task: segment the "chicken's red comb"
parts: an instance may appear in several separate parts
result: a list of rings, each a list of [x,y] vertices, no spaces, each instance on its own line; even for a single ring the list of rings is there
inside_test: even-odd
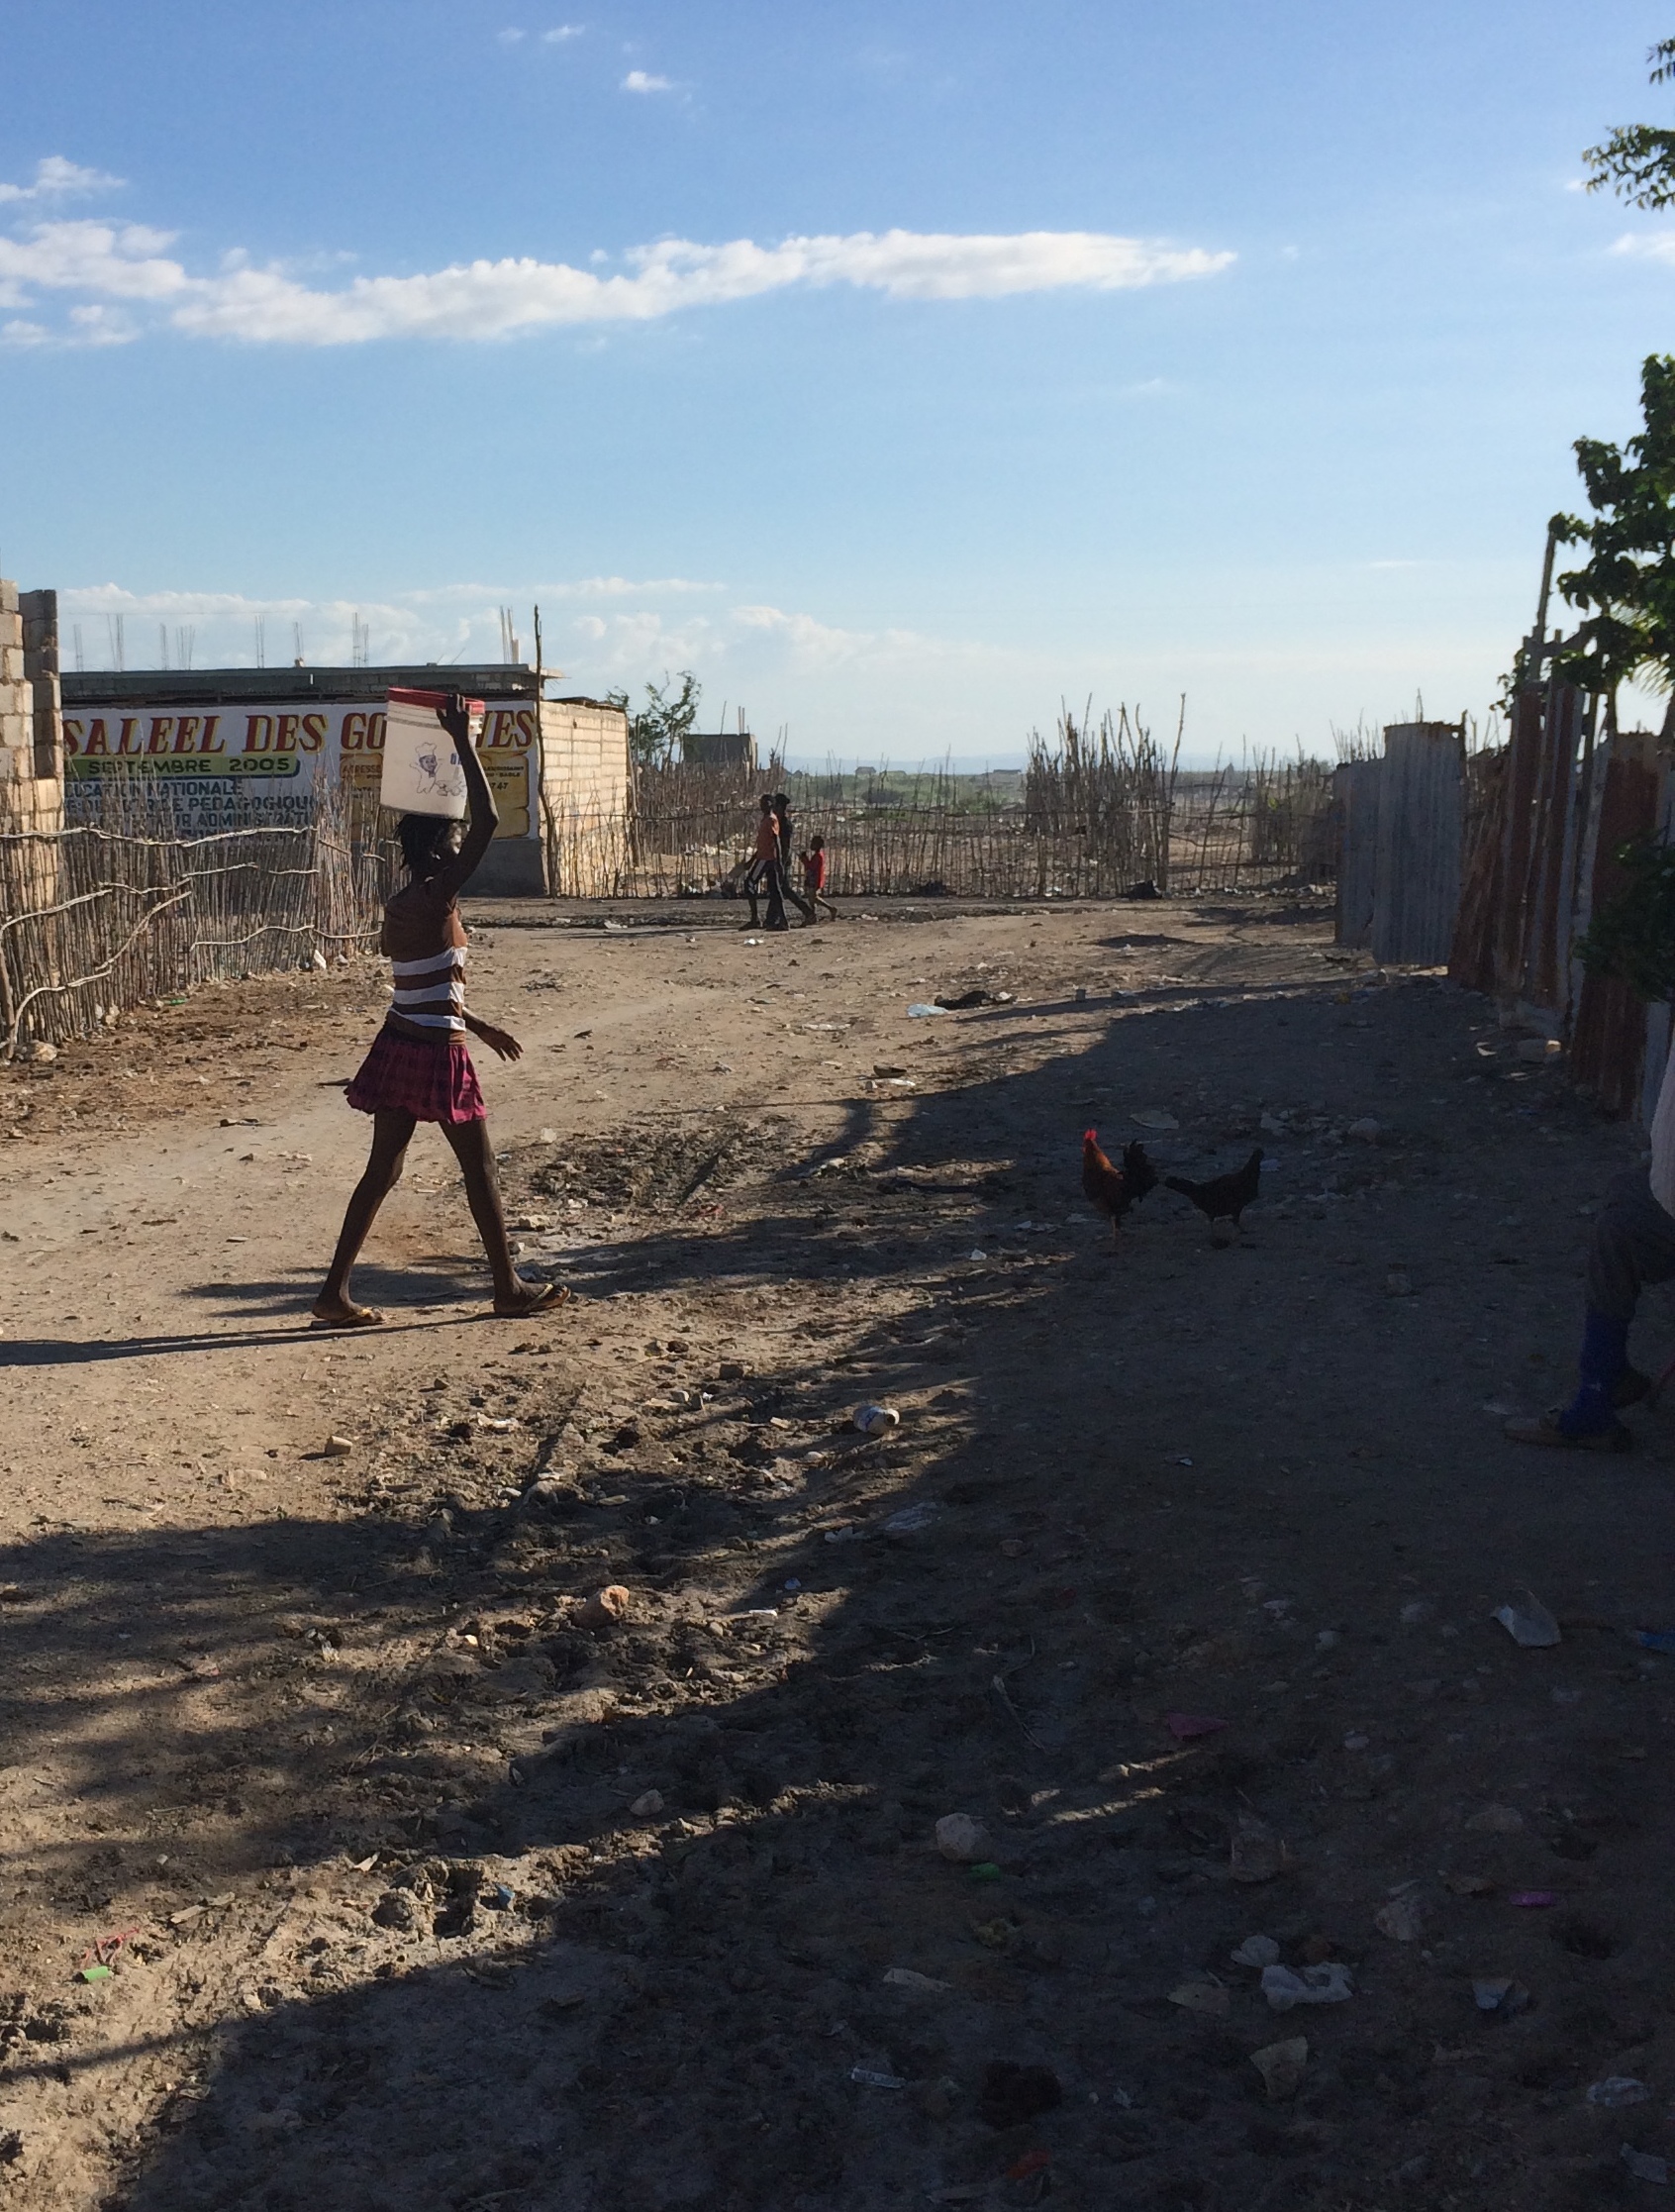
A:
[[[1084,1144],[1092,1143],[1097,1145],[1098,1141],[1097,1129],[1090,1128],[1084,1131],[1083,1138]]]

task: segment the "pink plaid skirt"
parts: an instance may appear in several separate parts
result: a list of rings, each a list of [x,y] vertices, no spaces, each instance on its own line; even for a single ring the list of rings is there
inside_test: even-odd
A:
[[[471,1058],[464,1042],[424,1043],[381,1029],[362,1064],[345,1092],[348,1105],[361,1112],[393,1111],[408,1114],[419,1120],[451,1125],[486,1119],[486,1108]]]

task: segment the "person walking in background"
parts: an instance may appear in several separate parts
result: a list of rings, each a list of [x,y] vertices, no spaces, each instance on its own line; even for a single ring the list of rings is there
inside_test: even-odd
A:
[[[789,928],[783,905],[783,875],[778,819],[772,796],[764,794],[760,797],[753,873],[758,875],[767,897],[767,930],[784,932]],[[755,920],[757,893],[751,889],[752,926]]]
[[[818,920],[821,906],[834,918],[838,918],[837,910],[825,893],[828,871],[824,837],[816,833],[810,840],[809,849],[798,855],[802,870],[804,894],[808,902],[812,918]]]
[[[783,791],[773,795],[773,803],[779,827],[780,869],[784,892],[811,924],[816,920],[816,909],[794,886],[792,876],[792,860],[795,844],[795,835],[789,795]]]
[[[343,1329],[377,1326],[384,1316],[350,1300],[349,1275],[382,1203],[400,1179],[409,1143],[420,1120],[438,1124],[459,1163],[469,1205],[491,1269],[496,1314],[517,1319],[565,1302],[569,1290],[522,1278],[513,1266],[481,1090],[464,1039],[469,1032],[508,1061],[521,1058],[522,1047],[510,1034],[469,1014],[464,1005],[465,931],[458,913],[458,895],[482,859],[497,827],[497,812],[482,764],[470,741],[466,702],[456,694],[441,717],[464,771],[470,825],[446,817],[407,814],[397,829],[409,877],[386,904],[379,949],[392,959],[395,991],[385,1022],[345,1093],[348,1105],[373,1117],[368,1163],[348,1202],[336,1253],[313,1310],[314,1326]]]

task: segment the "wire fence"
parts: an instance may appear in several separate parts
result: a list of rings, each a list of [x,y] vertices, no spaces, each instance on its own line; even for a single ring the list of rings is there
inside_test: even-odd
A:
[[[331,959],[375,943],[391,873],[387,848],[351,832],[339,804],[327,793],[309,824],[293,827],[251,826],[187,840],[175,833],[164,800],[136,792],[100,820],[56,832],[0,834],[0,1059],[30,1047],[92,1034],[123,1010],[213,978],[239,977]]]

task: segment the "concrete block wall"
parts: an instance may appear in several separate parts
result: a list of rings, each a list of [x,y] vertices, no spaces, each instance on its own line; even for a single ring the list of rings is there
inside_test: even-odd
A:
[[[51,590],[20,594],[15,583],[0,578],[0,833],[55,832],[64,826],[56,598]]]
[[[36,778],[62,782],[63,760],[57,594],[50,588],[19,593],[19,610],[22,621],[25,680],[32,692],[33,740]]]
[[[621,857],[623,829],[629,809],[630,778],[627,716],[620,709],[587,700],[544,702],[541,709],[542,804],[546,820],[562,835],[571,881],[546,888],[585,894],[606,890]]]

